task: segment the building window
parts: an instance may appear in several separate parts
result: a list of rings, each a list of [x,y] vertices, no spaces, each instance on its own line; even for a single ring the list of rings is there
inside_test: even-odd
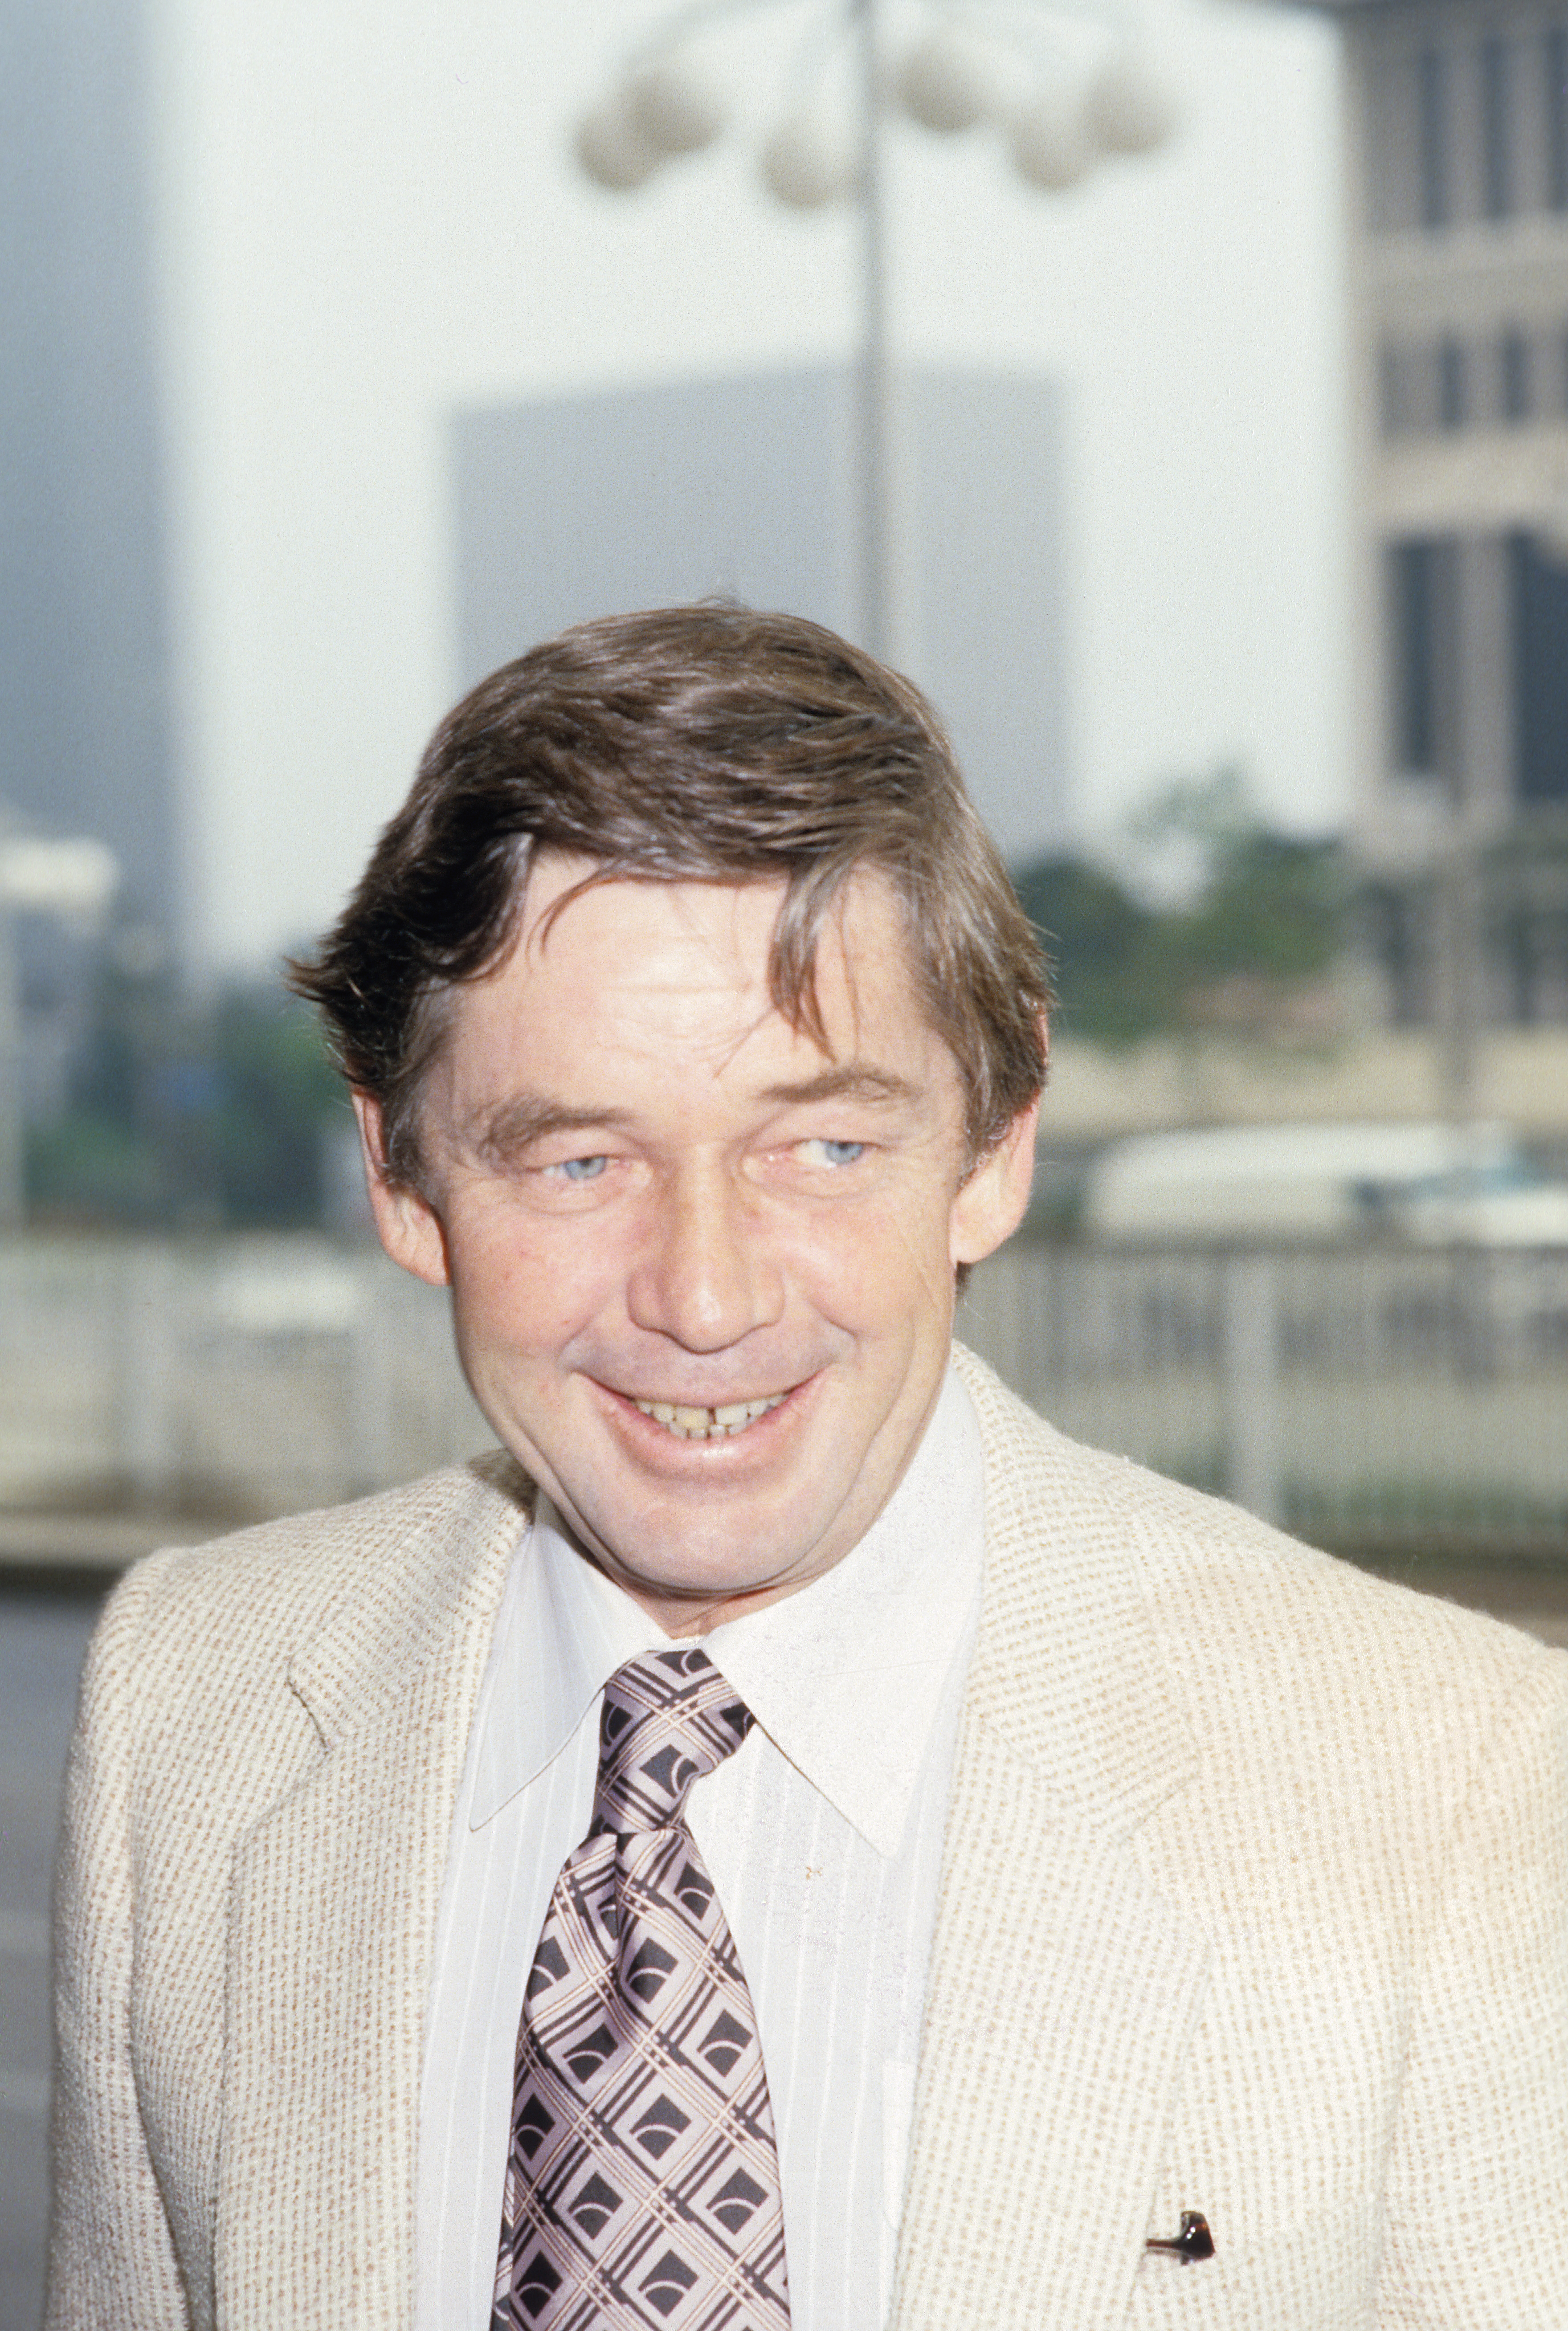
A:
[[[1392,543],[1388,553],[1391,642],[1393,652],[1393,738],[1396,766],[1406,773],[1430,775],[1439,768],[1440,755],[1440,688],[1447,660],[1445,650],[1453,595],[1453,543],[1445,538],[1419,538]]]
[[[1528,420],[1531,412],[1530,353],[1529,343],[1522,331],[1513,328],[1505,332],[1500,345],[1502,406],[1504,418],[1511,423]]]
[[[1417,56],[1418,157],[1421,224],[1429,229],[1446,226],[1449,216],[1448,176],[1449,161],[1447,74],[1442,52],[1427,47]]]
[[[1464,347],[1455,339],[1446,338],[1438,345],[1437,357],[1438,423],[1442,430],[1462,429],[1468,416],[1468,369]]]
[[[1508,96],[1508,50],[1502,37],[1491,36],[1482,41],[1479,56],[1482,145],[1483,205],[1486,217],[1495,220],[1506,219],[1513,211],[1513,178]]]
[[[1516,533],[1509,540],[1512,574],[1516,797],[1525,804],[1568,803],[1568,567],[1543,550],[1534,535]]]
[[[1558,212],[1568,210],[1568,27],[1551,28],[1546,36],[1547,159],[1548,192],[1551,208]]]

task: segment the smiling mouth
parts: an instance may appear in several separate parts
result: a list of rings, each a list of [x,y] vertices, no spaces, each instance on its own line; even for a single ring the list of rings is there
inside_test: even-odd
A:
[[[740,1403],[704,1407],[635,1399],[632,1405],[653,1422],[663,1426],[672,1436],[688,1440],[704,1440],[736,1437],[788,1397],[787,1392]]]

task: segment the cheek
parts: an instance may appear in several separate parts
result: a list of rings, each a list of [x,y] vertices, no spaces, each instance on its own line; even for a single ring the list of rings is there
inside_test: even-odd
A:
[[[556,1352],[599,1315],[617,1286],[617,1261],[608,1241],[580,1234],[561,1234],[562,1228],[527,1220],[487,1223],[483,1233],[455,1245],[452,1273],[453,1303],[459,1335],[474,1359],[494,1351],[546,1355]]]
[[[898,1192],[838,1214],[818,1225],[794,1247],[818,1311],[847,1328],[908,1327],[927,1318],[944,1318],[952,1308],[953,1275],[948,1249],[948,1204],[946,1190]]]

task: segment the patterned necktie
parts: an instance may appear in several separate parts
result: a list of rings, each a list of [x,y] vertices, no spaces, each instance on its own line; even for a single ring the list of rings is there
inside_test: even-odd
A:
[[[624,1665],[605,1686],[593,1824],[556,1879],[521,2012],[492,2331],[787,2331],[789,2314],[780,2183],[774,2132],[754,2008],[727,1922],[684,1815],[689,1789],[741,1745],[753,1718],[701,1651],[671,1648]]]

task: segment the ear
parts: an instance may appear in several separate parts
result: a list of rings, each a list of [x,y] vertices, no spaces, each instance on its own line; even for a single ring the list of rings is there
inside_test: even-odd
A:
[[[1018,1226],[1027,1208],[1032,1179],[1035,1137],[1041,1102],[1038,1099],[1014,1119],[1003,1138],[977,1165],[955,1194],[950,1218],[950,1257],[955,1266],[975,1263],[994,1251]]]
[[[432,1286],[450,1285],[444,1230],[435,1208],[423,1194],[388,1179],[381,1104],[375,1098],[356,1090],[351,1096],[359,1132],[369,1203],[379,1240],[389,1257],[411,1274]]]

